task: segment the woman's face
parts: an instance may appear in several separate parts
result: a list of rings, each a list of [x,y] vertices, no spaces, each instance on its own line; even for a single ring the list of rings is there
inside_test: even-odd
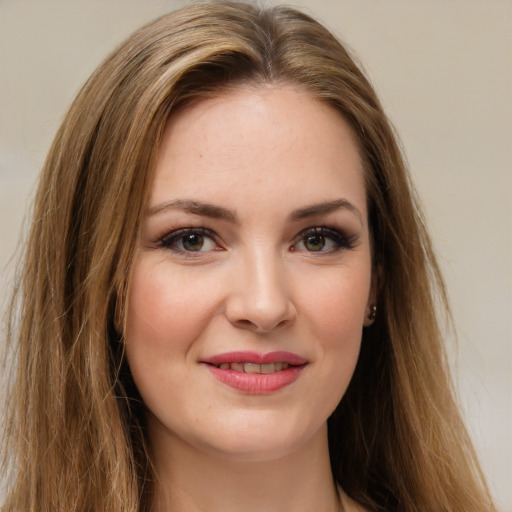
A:
[[[133,377],[148,410],[149,433],[154,444],[183,444],[201,450],[247,460],[262,460],[281,456],[326,437],[326,421],[341,399],[351,379],[359,352],[362,332],[372,300],[372,266],[362,162],[349,127],[335,110],[301,90],[282,86],[263,86],[230,93],[189,106],[171,117],[165,129],[140,247],[135,260],[127,310],[126,351]]]

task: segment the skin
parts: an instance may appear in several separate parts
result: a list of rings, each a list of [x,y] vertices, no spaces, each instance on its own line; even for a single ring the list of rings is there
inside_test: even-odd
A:
[[[298,88],[274,85],[240,89],[194,104],[172,115],[165,129],[140,247],[134,264],[125,333],[127,357],[136,384],[147,407],[149,436],[158,480],[158,505],[163,511],[168,498],[173,510],[221,512],[261,510],[298,512],[342,510],[358,510],[353,502],[337,491],[330,472],[326,423],[348,386],[358,358],[362,332],[375,296],[362,162],[351,130],[339,113]],[[295,382],[271,394],[248,394],[217,381],[202,360],[218,354],[242,350],[264,353],[283,350],[297,354],[308,361]],[[210,216],[214,210],[191,211],[187,200],[227,209],[222,218]],[[207,230],[192,251],[189,239],[173,235],[185,227],[197,230],[187,233],[197,243],[198,227]],[[331,203],[331,211],[305,212],[307,206]],[[316,237],[306,230],[323,227],[332,230]]]

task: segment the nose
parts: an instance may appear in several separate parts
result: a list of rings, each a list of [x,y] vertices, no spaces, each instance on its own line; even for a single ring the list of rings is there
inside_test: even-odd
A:
[[[292,284],[287,276],[288,274],[276,254],[252,254],[241,259],[232,276],[229,295],[226,302],[225,315],[233,326],[259,333],[267,333],[294,322],[296,311],[291,292]]]

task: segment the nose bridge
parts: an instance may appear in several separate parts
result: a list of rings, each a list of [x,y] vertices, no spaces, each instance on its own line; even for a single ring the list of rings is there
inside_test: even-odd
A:
[[[236,285],[230,298],[227,310],[230,321],[239,327],[243,327],[262,332],[267,332],[291,320],[294,315],[294,308],[286,276],[286,270],[281,256],[277,250],[269,244],[262,243],[253,245],[242,252],[237,267],[235,279]]]

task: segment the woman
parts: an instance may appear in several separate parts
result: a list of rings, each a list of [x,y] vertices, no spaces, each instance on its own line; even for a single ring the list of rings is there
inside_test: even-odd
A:
[[[443,351],[437,306],[447,312],[443,283],[393,133],[372,88],[344,48],[320,24],[288,8],[259,9],[247,4],[218,2],[187,7],[162,18],[135,33],[102,64],[79,93],[54,141],[41,177],[23,273],[13,310],[10,337],[16,360],[6,444],[12,477],[5,510],[255,510],[490,511],[494,508],[453,398]]]

